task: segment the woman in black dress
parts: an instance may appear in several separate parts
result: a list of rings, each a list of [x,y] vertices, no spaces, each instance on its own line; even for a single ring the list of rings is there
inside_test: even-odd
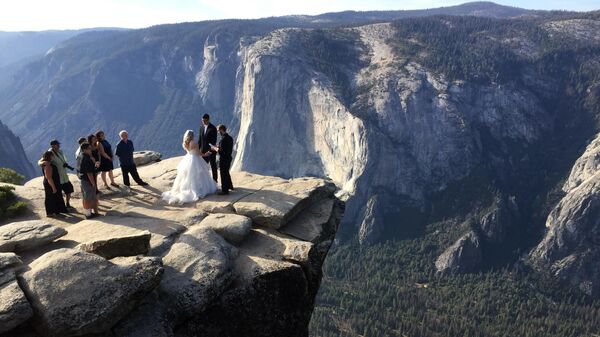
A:
[[[100,165],[100,155],[98,147],[98,142],[97,138],[94,134],[90,134],[87,138],[88,142],[91,146],[92,152],[91,158],[97,170],[99,169]],[[95,184],[97,192],[97,194],[101,194],[97,187],[97,172],[95,175]]]
[[[111,145],[105,138],[105,133],[102,131],[98,131],[96,134],[97,142],[96,146],[99,152],[100,160],[100,165],[101,177],[105,187],[110,190],[110,188],[107,182],[106,178],[107,172],[111,182],[110,186],[119,187],[119,185],[115,183],[113,173],[114,166],[113,163],[113,154]]]
[[[44,177],[45,203],[46,212],[48,217],[53,217],[62,213],[68,213],[65,203],[62,197],[59,172],[56,166],[52,164],[52,159],[55,154],[51,151],[46,151],[43,156],[42,168]]]

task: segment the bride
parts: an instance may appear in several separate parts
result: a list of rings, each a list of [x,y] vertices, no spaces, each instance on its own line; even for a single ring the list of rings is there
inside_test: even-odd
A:
[[[187,153],[180,162],[177,167],[177,176],[170,191],[162,193],[162,199],[170,204],[180,204],[193,202],[217,191],[217,187],[212,177],[209,165],[201,158],[201,154],[198,145],[194,140],[194,134],[192,130],[187,130],[183,137],[183,147]]]

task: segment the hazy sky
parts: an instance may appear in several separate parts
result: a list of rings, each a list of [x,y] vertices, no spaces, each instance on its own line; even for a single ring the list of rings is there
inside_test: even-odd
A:
[[[418,9],[454,5],[466,2],[466,0],[413,0],[409,1],[375,0],[299,0],[295,1],[279,0],[0,0],[0,30],[9,31],[88,28],[93,27],[113,27],[138,28],[158,24],[228,18],[253,18],[294,14],[317,14],[330,11],[355,10]],[[582,11],[600,9],[600,0],[498,0],[496,3],[534,9],[564,9]]]

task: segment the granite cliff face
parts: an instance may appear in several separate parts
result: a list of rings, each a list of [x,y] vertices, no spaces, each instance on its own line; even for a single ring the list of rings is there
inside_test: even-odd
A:
[[[600,162],[599,138],[595,138],[588,146],[583,154],[575,163],[567,180],[562,188],[566,194],[551,212],[546,222],[547,232],[541,242],[530,254],[530,258],[533,263],[540,271],[547,272],[586,293],[595,297],[600,296],[600,272],[597,262],[600,257],[600,225],[597,214],[600,210],[600,173],[597,169]]]
[[[32,209],[26,220],[0,226],[0,336],[76,336],[90,334],[114,336],[308,336],[307,331],[321,277],[321,267],[333,240],[343,213],[343,204],[334,194],[336,187],[330,181],[314,178],[283,179],[240,172],[233,175],[237,190],[228,196],[212,195],[194,204],[170,206],[160,201],[160,192],[169,188],[175,177],[179,156],[141,167],[139,172],[150,184],[149,188],[115,189],[102,195],[101,203],[106,216],[84,221],[78,213],[59,219],[43,219],[43,193],[40,177],[16,188],[16,192]]]
[[[431,195],[445,190],[450,183],[469,176],[478,167],[489,165],[493,171],[514,171],[516,165],[506,161],[515,147],[521,148],[534,147],[554,126],[554,113],[546,108],[537,93],[520,86],[508,84],[479,84],[462,81],[451,81],[415,62],[406,62],[395,50],[396,29],[390,24],[378,24],[328,33],[309,32],[291,29],[277,31],[251,45],[242,55],[243,83],[236,111],[240,120],[235,168],[272,174],[329,176],[351,196],[345,222],[356,226],[363,242],[376,242],[392,218],[403,216],[402,204],[423,209],[430,201]],[[318,40],[338,51],[330,58],[317,60],[306,48],[306,40]],[[329,67],[336,68],[337,83],[319,71]],[[273,160],[266,160],[261,153],[265,147],[278,154]],[[317,62],[331,62],[323,66]]]
[[[0,122],[0,167],[10,168],[26,177],[32,177],[36,175],[33,168],[26,155],[20,140],[7,126]]]

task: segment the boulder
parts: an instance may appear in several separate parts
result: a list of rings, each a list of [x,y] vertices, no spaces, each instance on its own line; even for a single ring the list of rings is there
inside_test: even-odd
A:
[[[141,166],[156,162],[161,160],[162,156],[163,155],[158,152],[154,151],[136,151],[138,152],[134,152],[134,161],[136,165],[137,166]]]
[[[15,222],[0,227],[0,252],[14,252],[28,250],[47,244],[67,234],[67,230],[52,225],[43,221],[37,220],[33,220],[29,221]]]
[[[20,257],[13,253],[0,253],[0,271],[18,266],[22,264]]]
[[[439,274],[456,273],[465,273],[472,272],[478,269],[482,262],[482,257],[481,246],[479,238],[475,232],[470,231],[457,240],[454,244],[445,250],[438,258],[435,263],[436,268]]]
[[[296,215],[317,200],[333,195],[336,189],[334,184],[326,180],[315,178],[297,178],[279,184],[268,186],[237,201],[233,206],[237,214],[244,215],[252,219],[253,222],[263,226],[277,229],[285,225]]]
[[[32,309],[23,292],[19,286],[13,272],[0,272],[0,333],[12,330],[14,328],[29,319],[33,314]]]
[[[105,258],[110,259],[120,256],[133,256],[148,253],[150,246],[151,232],[121,225],[99,221],[90,221],[86,220],[78,223],[69,228],[69,233],[64,239],[79,242],[77,249],[96,254]]]
[[[37,331],[44,336],[66,336],[102,333],[110,328],[131,311],[133,307],[159,284],[163,270],[161,260],[157,258],[117,258],[110,262],[97,255],[73,249],[58,249],[45,254],[30,264],[30,270],[20,276],[20,282],[34,310],[33,324]]]
[[[249,234],[252,227],[252,220],[247,217],[235,214],[211,214],[202,221],[200,225],[212,229],[231,243],[238,244]]]
[[[194,226],[179,238],[164,257],[165,273],[159,289],[163,301],[180,317],[187,317],[192,316],[204,310],[207,304],[211,302],[222,293],[232,280],[232,261],[237,253],[237,250],[211,229],[200,226]]]

